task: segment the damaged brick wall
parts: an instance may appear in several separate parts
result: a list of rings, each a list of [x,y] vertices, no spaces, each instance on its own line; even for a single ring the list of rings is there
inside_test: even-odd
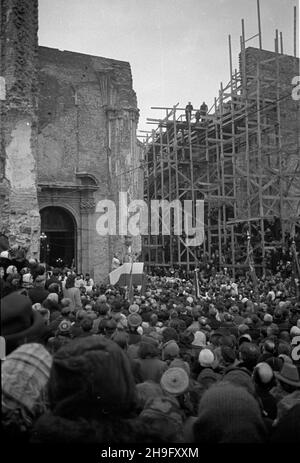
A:
[[[101,199],[112,199],[118,204],[119,191],[129,191],[129,200],[143,197],[143,191],[138,168],[141,152],[137,149],[136,134],[138,115],[136,95],[133,88],[130,64],[126,62],[43,47],[39,47],[39,58],[38,71],[40,88],[38,118],[38,180],[41,190],[39,194],[40,208],[53,205],[63,207],[72,213],[77,223],[77,263],[79,271],[92,272],[96,281],[104,278],[110,270],[113,254],[116,250],[121,254],[125,252],[125,238],[118,236],[100,236],[96,229],[96,222],[100,215],[94,207]],[[82,173],[94,176],[97,187],[90,195],[84,191],[82,184]],[[141,248],[140,240],[133,239],[133,252],[140,252]]]
[[[1,100],[1,121],[0,192],[1,197],[0,210],[0,232],[8,236],[10,245],[16,244],[27,247],[30,256],[39,257],[40,220],[37,196],[36,150],[37,146],[37,101],[38,91],[37,78],[38,18],[38,0],[1,0],[1,62],[0,75],[5,78],[6,91],[5,100]]]

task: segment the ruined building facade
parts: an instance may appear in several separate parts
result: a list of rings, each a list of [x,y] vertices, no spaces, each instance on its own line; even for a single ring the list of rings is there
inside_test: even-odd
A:
[[[1,172],[1,232],[9,236],[10,243],[27,244],[31,246],[29,253],[37,256],[41,243],[41,260],[53,265],[61,258],[68,266],[74,265],[79,272],[91,272],[96,280],[104,278],[110,270],[111,260],[116,250],[122,258],[130,245],[133,253],[140,251],[140,240],[119,236],[102,236],[97,231],[97,221],[100,216],[97,206],[102,199],[109,199],[118,204],[119,191],[128,192],[128,201],[142,196],[142,175],[140,165],[141,151],[136,140],[138,113],[136,95],[132,87],[130,63],[38,46],[37,41],[38,22],[37,18],[38,6],[36,1],[1,0],[2,14],[5,29],[1,28],[2,62],[1,74],[6,80],[6,97],[1,102],[2,115],[1,154],[2,163]],[[41,231],[46,237],[40,241]]]

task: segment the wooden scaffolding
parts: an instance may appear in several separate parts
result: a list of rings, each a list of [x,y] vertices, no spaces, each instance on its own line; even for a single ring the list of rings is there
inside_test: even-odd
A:
[[[178,236],[171,231],[170,235],[153,236],[149,226],[149,234],[144,236],[143,247],[144,260],[148,268],[159,266],[183,266],[190,270],[197,267],[204,255],[218,262],[219,267],[231,268],[234,276],[237,268],[245,266],[247,255],[247,235],[250,234],[256,256],[263,270],[267,252],[274,246],[285,246],[286,240],[300,230],[300,111],[299,102],[293,100],[291,80],[299,71],[299,60],[296,56],[296,44],[294,40],[294,57],[283,54],[283,35],[276,30],[274,52],[263,50],[262,43],[258,1],[259,48],[246,47],[246,39],[243,19],[242,28],[239,70],[232,70],[231,37],[229,36],[229,54],[230,80],[226,85],[220,84],[219,94],[210,110],[199,120],[195,120],[196,110],[192,111],[191,118],[186,119],[185,108],[173,107],[161,108],[165,113],[162,119],[148,119],[148,123],[157,126],[145,137],[145,173],[144,182],[145,200],[150,204],[153,199],[172,201],[177,199],[181,201],[203,199],[205,206],[205,240],[200,247],[187,247],[184,235]]]

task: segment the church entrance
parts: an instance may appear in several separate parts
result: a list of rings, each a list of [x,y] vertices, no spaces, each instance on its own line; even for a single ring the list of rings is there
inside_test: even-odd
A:
[[[76,223],[72,214],[62,207],[49,206],[44,208],[40,211],[41,219],[41,236],[40,259],[43,262],[51,266],[58,267],[68,266],[67,267],[75,266],[76,260]]]

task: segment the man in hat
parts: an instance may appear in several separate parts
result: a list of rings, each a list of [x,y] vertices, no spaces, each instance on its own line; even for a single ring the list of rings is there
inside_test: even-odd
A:
[[[15,293],[13,293],[1,299],[1,333],[6,342],[6,353],[8,354],[18,347],[26,342],[38,342],[42,343],[47,330],[43,318],[38,312],[33,310],[31,301],[28,297]]]
[[[129,330],[129,334],[128,345],[135,344],[139,343],[141,340],[141,336],[137,331],[138,327],[142,325],[142,319],[140,315],[136,313],[132,313],[127,317],[127,321]]]
[[[272,389],[271,392],[277,402],[278,415],[277,417],[279,421],[287,412],[289,410],[295,406],[295,405],[300,404],[300,377],[299,372],[296,366],[292,363],[284,362],[282,368],[280,372],[275,372],[275,376],[278,382],[278,386]]]

